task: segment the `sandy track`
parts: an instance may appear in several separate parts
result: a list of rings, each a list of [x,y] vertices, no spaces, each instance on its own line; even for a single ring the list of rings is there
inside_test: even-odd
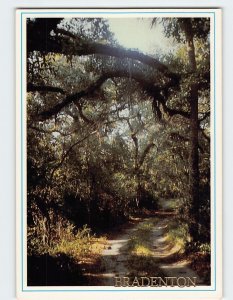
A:
[[[159,220],[151,231],[151,243],[152,257],[158,261],[158,268],[163,272],[164,276],[175,277],[197,277],[197,284],[201,285],[203,283],[201,279],[194,270],[193,271],[186,260],[178,261],[169,261],[170,257],[179,251],[179,248],[170,244],[167,239],[166,235],[169,218],[165,216],[165,218]],[[107,286],[114,286],[115,282],[114,276],[126,276],[130,274],[130,271],[127,262],[129,257],[129,253],[127,251],[127,244],[135,231],[144,223],[148,221],[148,219],[145,219],[132,227],[134,228],[126,229],[124,233],[120,234],[116,237],[108,240],[109,246],[103,251],[102,256],[102,263],[104,271],[100,274],[97,275],[100,281],[100,285]]]

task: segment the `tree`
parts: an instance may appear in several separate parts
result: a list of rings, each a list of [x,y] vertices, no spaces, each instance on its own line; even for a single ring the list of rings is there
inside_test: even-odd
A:
[[[198,39],[202,41],[202,43],[208,43],[209,27],[209,19],[191,18],[178,18],[176,19],[163,19],[162,22],[164,26],[165,33],[169,36],[173,36],[177,41],[186,43],[187,59],[188,83],[187,87],[189,92],[188,97],[190,109],[190,127],[189,142],[190,146],[189,155],[189,183],[190,219],[191,223],[190,228],[190,234],[194,242],[198,242],[200,236],[199,232],[200,216],[199,184],[199,161],[198,138],[200,121],[199,121],[198,101],[200,98],[200,91],[204,89],[209,90],[209,64],[203,73],[200,66],[198,71],[196,59],[195,43]],[[155,25],[158,20],[153,18],[152,25]],[[207,82],[202,78],[206,76],[207,73]]]
[[[104,224],[105,220],[122,220],[129,211],[134,198],[140,203],[149,191],[151,202],[158,195],[186,196],[178,182],[177,175],[181,176],[184,183],[189,174],[188,215],[190,222],[190,234],[195,243],[199,238],[201,201],[199,197],[199,163],[202,170],[201,181],[206,180],[208,166],[202,158],[209,158],[203,148],[209,140],[205,128],[209,123],[209,74],[208,49],[209,19],[175,18],[171,20],[162,19],[165,34],[176,37],[178,50],[176,54],[154,57],[143,54],[136,50],[126,49],[118,45],[108,27],[107,20],[95,18],[89,19],[38,19],[28,20],[27,29],[28,80],[27,84],[28,98],[28,125],[29,131],[28,148],[30,152],[28,168],[32,174],[32,178],[44,178],[31,186],[29,197],[33,204],[29,208],[34,216],[33,210],[39,209],[42,217],[46,219],[47,233],[51,232],[51,218],[48,210],[53,210],[70,219],[78,226],[82,223],[87,223],[94,228]],[[198,51],[207,56],[204,63],[198,61],[199,55]],[[189,151],[189,164],[188,168],[183,162]],[[45,161],[41,153],[50,153]],[[188,47],[184,51],[184,41]],[[165,160],[167,166],[161,167]],[[99,41],[105,38],[105,44]]]

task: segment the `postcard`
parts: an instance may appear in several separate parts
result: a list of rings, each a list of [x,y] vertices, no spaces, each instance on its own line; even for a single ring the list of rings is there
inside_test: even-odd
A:
[[[17,299],[154,299],[221,299],[222,279],[222,137],[221,114],[222,106],[221,83],[221,10],[217,9],[54,9],[17,9],[16,14],[16,47],[17,64],[16,69],[17,193],[16,197],[17,205]]]

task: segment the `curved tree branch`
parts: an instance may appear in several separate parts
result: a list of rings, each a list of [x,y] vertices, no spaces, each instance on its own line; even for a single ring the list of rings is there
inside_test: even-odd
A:
[[[149,155],[150,150],[154,147],[156,146],[154,142],[150,142],[146,147],[143,152],[139,162],[139,166],[140,168],[143,164],[147,155],[148,153]]]
[[[77,103],[81,98],[93,95],[95,91],[96,91],[109,79],[117,77],[122,78],[126,77],[128,78],[131,74],[131,78],[138,82],[142,87],[146,91],[151,95],[155,96],[162,101],[162,97],[161,93],[162,87],[156,85],[152,82],[145,78],[144,74],[140,72],[134,72],[130,74],[128,70],[119,70],[107,72],[101,75],[96,81],[92,83],[84,90],[72,94],[67,96],[60,102],[48,110],[44,111],[39,114],[39,120],[45,120],[58,113],[65,107],[73,103]]]
[[[125,49],[119,46],[106,45],[99,43],[84,40],[77,36],[76,35],[76,39],[72,33],[62,30],[62,36],[60,33],[55,36],[51,36],[51,31],[60,32],[61,29],[57,29],[57,25],[58,25],[61,19],[56,19],[53,23],[48,19],[42,19],[38,18],[33,22],[28,22],[27,33],[27,52],[39,51],[43,53],[58,53],[66,55],[75,55],[79,56],[88,55],[103,55],[110,56],[123,59],[124,58],[129,58],[140,62],[162,73],[167,77],[171,78],[178,84],[180,79],[180,75],[173,72],[164,64],[158,60],[152,57],[139,52],[135,50]]]
[[[37,92],[35,91],[42,92],[54,92],[58,93],[65,94],[65,92],[62,88],[50,86],[42,85],[35,85],[29,82],[27,85],[27,92]]]

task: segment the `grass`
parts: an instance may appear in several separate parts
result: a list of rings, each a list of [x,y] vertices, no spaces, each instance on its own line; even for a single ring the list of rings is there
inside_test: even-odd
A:
[[[177,248],[179,248],[181,253],[185,252],[185,246],[187,239],[188,234],[187,233],[187,226],[186,226],[183,224],[179,224],[179,223],[176,219],[172,219],[168,224],[167,239],[170,243],[177,246]]]
[[[107,239],[105,236],[97,237],[91,233],[91,229],[85,225],[77,231],[74,230],[74,226],[71,224],[67,224],[66,228],[61,228],[59,236],[51,236],[50,243],[43,244],[41,236],[30,240],[30,247],[32,244],[33,248],[28,251],[29,255],[40,255],[47,254],[52,257],[56,257],[64,254],[72,259],[75,263],[86,262],[91,262],[96,260],[101,254],[103,250],[107,243]]]
[[[49,243],[44,244],[41,236],[34,237],[30,236],[30,247],[28,253],[28,285],[59,285],[86,285],[89,283],[89,279],[86,273],[93,269],[97,269],[100,261],[101,254],[107,243],[106,237],[96,237],[87,226],[85,226],[77,231],[73,225],[67,222],[66,227],[60,228],[59,235],[52,234]]]
[[[133,234],[127,245],[129,254],[128,259],[128,263],[129,275],[130,277],[139,276],[154,276],[162,273],[158,267],[158,263],[157,259],[153,256],[152,243],[152,230],[155,225],[158,221],[157,217],[146,221],[139,225]]]
[[[151,234],[151,230],[153,227],[153,222],[149,221],[139,225],[137,229],[133,234],[127,245],[128,249],[128,253],[131,255],[137,255],[148,256],[152,255],[151,248],[151,244],[150,240]]]
[[[74,259],[78,263],[82,262],[89,263],[94,263],[98,258],[101,254],[104,248],[107,243],[106,237],[97,237],[91,233],[90,229],[85,226],[75,234],[69,234],[69,237],[65,236],[58,242],[54,248],[50,249],[50,254],[55,256],[60,253],[65,254]]]

